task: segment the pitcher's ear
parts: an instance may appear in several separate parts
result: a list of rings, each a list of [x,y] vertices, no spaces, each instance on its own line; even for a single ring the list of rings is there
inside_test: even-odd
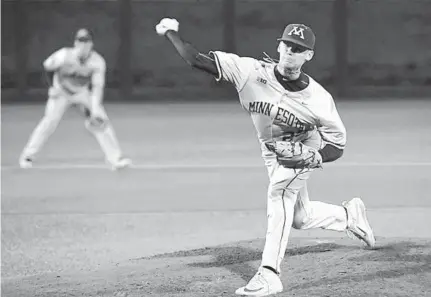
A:
[[[314,51],[312,50],[308,50],[306,56],[306,61],[308,61],[312,60],[312,59],[314,56]]]

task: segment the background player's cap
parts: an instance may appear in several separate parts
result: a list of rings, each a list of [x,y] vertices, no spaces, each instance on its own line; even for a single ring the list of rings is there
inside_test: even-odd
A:
[[[287,41],[295,43],[305,47],[311,50],[313,50],[315,45],[315,35],[312,30],[308,26],[301,24],[288,24],[284,30],[282,37],[277,39],[279,41]]]
[[[87,29],[86,28],[82,28],[77,31],[75,35],[75,40],[81,41],[84,42],[92,41],[93,39],[91,32]]]

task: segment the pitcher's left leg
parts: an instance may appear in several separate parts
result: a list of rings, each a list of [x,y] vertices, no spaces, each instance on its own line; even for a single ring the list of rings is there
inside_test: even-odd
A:
[[[259,270],[246,286],[239,288],[235,293],[239,295],[256,296],[266,296],[283,291],[283,287],[279,276],[281,269],[281,264],[286,250],[294,215],[294,208],[299,190],[303,187],[311,172],[302,172],[297,170],[285,168],[277,164],[273,165],[275,169],[271,170],[270,177],[271,180],[268,191],[268,198],[267,213],[268,221],[266,239],[262,257],[262,261]]]

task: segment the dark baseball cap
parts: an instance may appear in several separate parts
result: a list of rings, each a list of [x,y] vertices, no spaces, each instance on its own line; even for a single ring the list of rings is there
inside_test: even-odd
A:
[[[89,30],[85,28],[82,28],[78,30],[75,35],[75,40],[81,41],[84,42],[92,41],[93,39],[92,33]]]
[[[294,43],[305,47],[311,50],[314,50],[315,42],[315,35],[311,28],[305,25],[301,24],[290,24],[285,27],[282,37],[277,39],[279,41],[286,41]]]

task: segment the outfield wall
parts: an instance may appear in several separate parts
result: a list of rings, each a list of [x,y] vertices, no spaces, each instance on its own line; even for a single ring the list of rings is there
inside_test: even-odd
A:
[[[431,86],[431,0],[404,0],[354,1],[347,0],[347,38],[343,50],[347,54],[345,67],[348,71],[347,86],[364,87],[390,87],[421,88]],[[15,1],[3,1],[2,6],[2,89],[15,88],[23,67],[17,64],[24,62],[16,56],[25,52],[26,83],[29,88],[44,88],[41,65],[42,60],[59,47],[71,44],[74,32],[79,27],[86,26],[94,31],[97,50],[105,56],[108,64],[108,87],[119,88],[121,69],[121,46],[124,39],[119,1],[27,1],[17,13]],[[189,68],[176,53],[168,42],[155,34],[154,27],[163,16],[177,17],[183,37],[205,52],[209,50],[222,50],[226,49],[224,27],[226,19],[223,9],[224,0],[185,1],[132,1],[130,27],[131,83],[134,88],[198,88],[216,87],[211,78]],[[276,39],[281,33],[286,23],[301,22],[310,25],[317,35],[316,54],[313,62],[306,66],[307,71],[327,86],[336,85],[337,75],[336,38],[338,30],[334,12],[335,0],[305,1],[235,1],[236,16],[233,29],[234,47],[239,55],[262,57],[262,51],[276,57]],[[20,13],[22,18],[13,18]],[[25,50],[18,48],[24,46]]]

